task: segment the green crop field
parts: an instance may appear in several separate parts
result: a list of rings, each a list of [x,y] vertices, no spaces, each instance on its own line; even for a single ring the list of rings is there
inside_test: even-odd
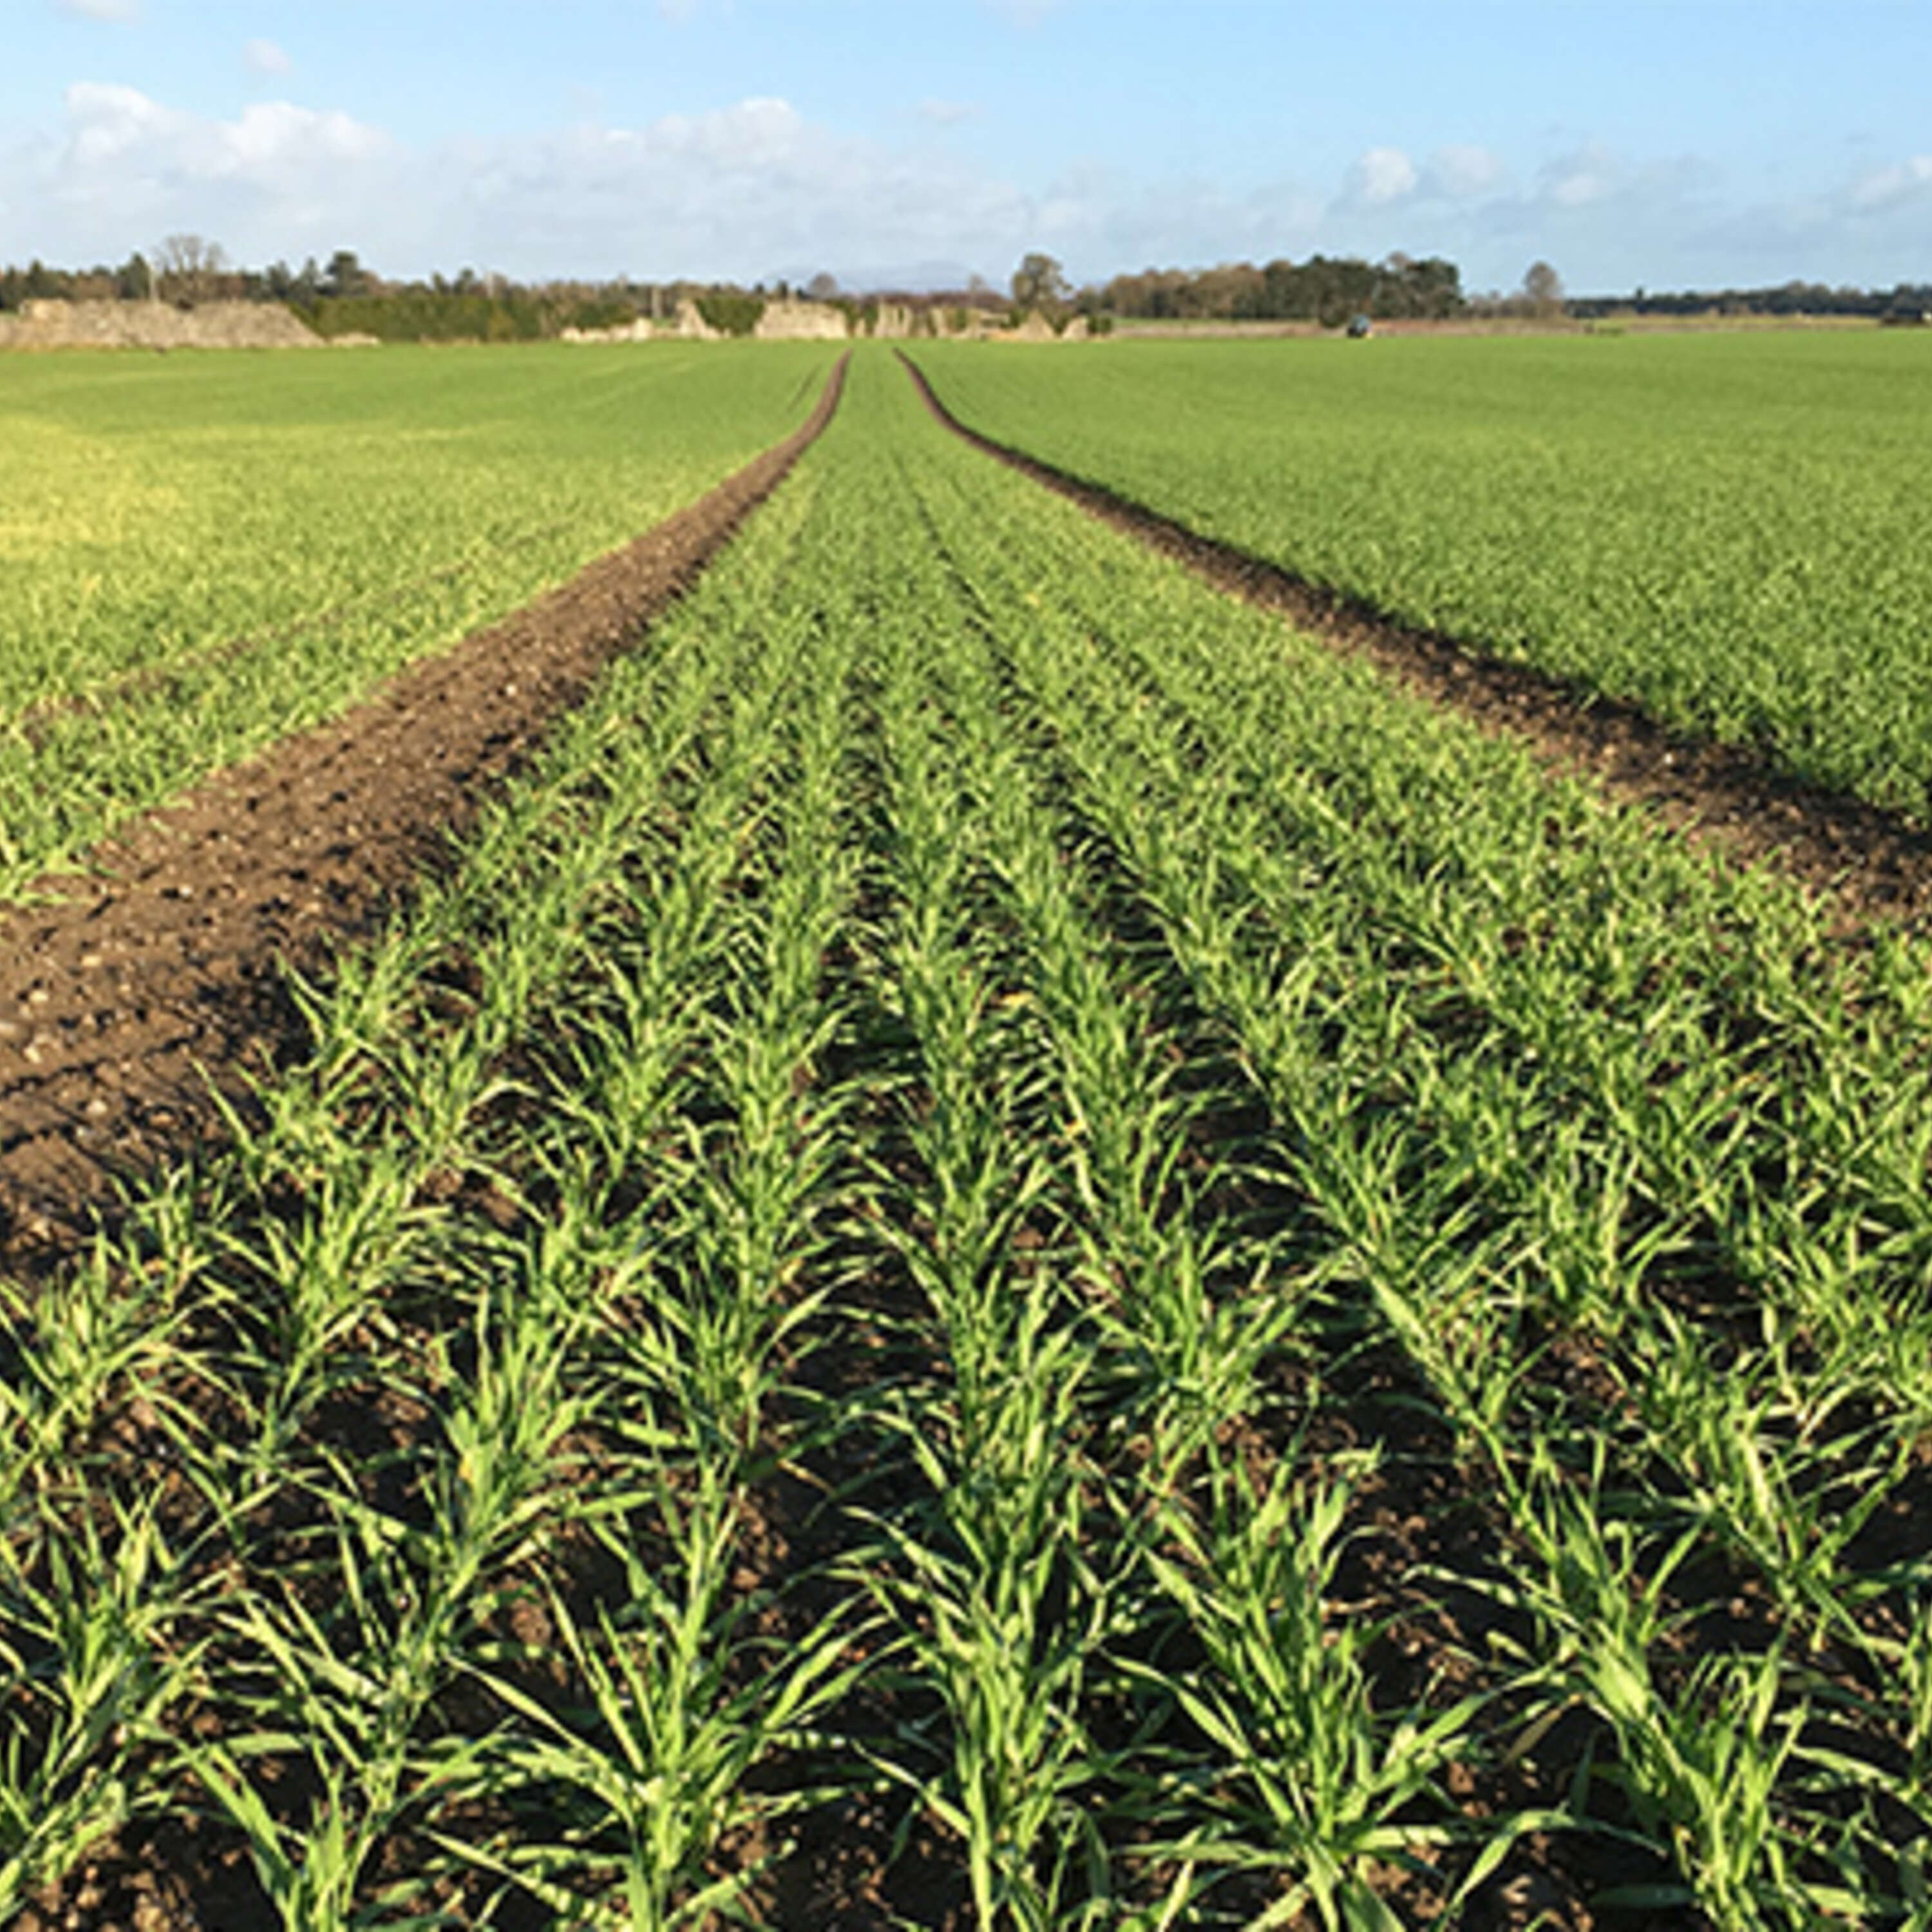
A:
[[[1732,872],[1197,582],[946,434],[883,349],[862,351],[832,428],[697,590],[604,684],[384,940],[306,994],[310,1042],[227,1150],[148,1184],[125,1227],[57,1275],[6,1292],[0,1354],[0,1918],[50,1925],[84,1888],[195,1898],[204,1924],[1076,1927],[1926,1924],[1931,1918],[1932,956],[1896,934],[1847,944],[1792,888]],[[1134,382],[1232,393],[1220,349],[1188,380],[1168,361],[934,358],[962,408],[1001,431],[1018,396],[1056,398],[1035,441],[1138,452]],[[1659,476],[1705,499],[1725,596],[1738,593],[1718,482],[1757,446],[1673,471],[1640,454],[1604,544],[1629,544]],[[740,380],[770,381],[740,434],[764,439],[812,362],[692,364],[669,418],[692,424]],[[586,410],[586,502],[613,472],[670,483]],[[1250,440],[1228,458],[1229,500],[1272,515]],[[1470,420],[1428,428],[1431,461],[1472,464]],[[1526,393],[1559,386],[1552,349],[1516,344]],[[1294,500],[1342,448],[1331,404]],[[1572,477],[1559,438],[1504,474]],[[1382,402],[1378,474],[1397,474],[1397,410]],[[562,506],[527,482],[526,520]]]
[[[776,355],[664,345],[662,355],[548,345],[505,354],[455,348],[304,356],[7,356],[0,364],[0,898],[207,771],[343,709],[384,675],[502,614],[706,490],[802,421],[832,363],[823,346],[778,345]]]
[[[1676,726],[1763,748],[1792,772],[1928,818],[1932,801],[1932,344],[1909,332],[1843,334],[1123,344],[1073,358],[935,345],[918,356],[950,407],[970,427],[1328,587],[1639,704]]]

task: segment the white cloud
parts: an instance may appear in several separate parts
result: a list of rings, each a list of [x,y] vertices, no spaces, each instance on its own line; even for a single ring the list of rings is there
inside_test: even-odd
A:
[[[1426,194],[1456,200],[1477,196],[1499,188],[1507,173],[1502,161],[1491,150],[1480,146],[1457,144],[1440,147],[1430,155],[1424,176],[1424,190]]]
[[[1579,208],[1605,200],[1616,193],[1623,183],[1623,172],[1616,158],[1601,146],[1593,143],[1546,163],[1539,174],[1539,191],[1543,199],[1563,208]]]
[[[94,170],[151,140],[164,140],[186,121],[132,88],[83,82],[68,88],[66,98],[70,127],[64,172],[78,174]]]
[[[917,112],[922,120],[940,126],[953,126],[976,117],[982,110],[974,104],[929,97],[920,102]]]
[[[1420,179],[1417,168],[1403,150],[1392,147],[1376,147],[1365,151],[1350,167],[1342,195],[1345,206],[1377,208],[1403,199],[1414,192]]]
[[[1892,209],[1923,198],[1932,198],[1932,155],[1916,155],[1892,165],[1868,172],[1852,184],[1849,196],[1850,205],[1856,213],[1867,214]]]
[[[349,116],[263,100],[225,120],[188,113],[126,86],[86,82],[68,91],[64,127],[0,154],[0,192],[14,250],[61,260],[116,259],[168,232],[193,232],[220,242],[232,259],[254,264],[352,246],[380,271],[404,275],[469,265],[530,276],[613,273],[756,278],[824,267],[856,284],[929,264],[980,270],[998,283],[1027,248],[1046,248],[1082,278],[1142,266],[1274,257],[1339,242],[1382,254],[1408,236],[1345,234],[1328,219],[1322,200],[1291,181],[1234,189],[1211,181],[1152,178],[1089,167],[1025,186],[927,139],[895,143],[852,137],[770,96],[626,128],[585,116],[521,137],[414,148]],[[1364,168],[1365,184],[1383,198],[1414,187],[1415,166],[1391,149]],[[1384,208],[1360,216],[1380,230]]]
[[[68,140],[56,166],[56,192],[112,188],[110,170],[186,184],[237,178],[265,178],[286,168],[375,160],[392,152],[393,145],[385,134],[338,111],[319,112],[280,101],[252,104],[233,122],[215,122],[168,108],[130,87],[82,82],[68,89]]]
[[[855,138],[772,96],[614,128],[590,111],[524,136],[416,147],[350,116],[268,99],[227,118],[189,113],[132,88],[89,81],[69,88],[62,124],[0,138],[0,195],[10,255],[67,262],[117,260],[171,231],[202,234],[249,264],[352,247],[380,272],[406,276],[468,265],[524,276],[614,274],[758,278],[827,269],[853,286],[977,269],[999,284],[1026,249],[1046,248],[1080,279],[1130,269],[1324,253],[1442,254],[1462,265],[1467,286],[1514,286],[1529,260],[1548,258],[1578,291],[1819,278],[1891,283],[1923,257],[1932,158],[1918,155],[1841,182],[1804,206],[1750,206],[1705,163],[1582,148],[1505,164],[1484,147],[1441,148],[1421,160],[1394,145],[1369,148],[1327,194],[1288,179],[1244,184],[1085,166],[1028,182],[1004,175],[932,133],[964,110],[943,100],[920,104],[900,142]]]
[[[58,0],[62,10],[83,17],[107,22],[127,22],[138,17],[140,11],[140,0]]]
[[[471,259],[493,259],[533,273],[628,268],[634,273],[762,276],[805,260],[846,274],[866,262],[989,259],[997,266],[1027,244],[1006,237],[1027,230],[1032,203],[1006,184],[979,176],[943,154],[911,153],[844,136],[806,118],[787,100],[766,97],[697,115],[674,115],[636,128],[572,128],[517,143],[473,148],[449,174],[460,182],[456,205],[440,219],[440,255],[454,245]]]
[[[220,174],[255,174],[290,164],[347,163],[363,164],[382,160],[394,152],[393,145],[384,133],[338,111],[318,112],[279,101],[250,104],[236,123],[221,124],[210,171]]]
[[[279,75],[291,72],[293,64],[286,51],[276,43],[267,39],[258,38],[248,40],[243,50],[243,62],[250,72],[262,76]]]
[[[339,112],[317,112],[282,101],[254,103],[233,120],[215,120],[177,110],[128,86],[83,82],[67,89],[65,126],[58,139],[38,141],[0,161],[0,196],[48,228],[28,244],[51,260],[110,259],[172,230],[198,232],[222,243],[232,259],[256,261],[353,239],[366,213],[403,189],[397,166],[401,150],[382,132]]]

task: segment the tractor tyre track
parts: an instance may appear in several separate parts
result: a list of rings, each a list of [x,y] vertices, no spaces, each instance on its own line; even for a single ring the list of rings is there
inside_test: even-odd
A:
[[[1495,733],[1523,740],[1550,766],[1587,778],[1614,800],[1653,809],[1666,824],[1712,844],[1744,865],[1766,862],[1831,898],[1848,928],[1880,921],[1932,930],[1932,834],[1888,810],[1781,772],[1751,748],[1685,736],[1630,703],[1585,689],[1528,665],[1498,658],[1442,633],[1405,625],[1368,604],[1192,530],[1140,503],[976,431],[953,415],[916,363],[901,350],[900,359],[934,418],[967,442],[1191,571],[1214,587],[1286,616],[1298,629],[1346,653],[1360,655],[1423,696]]]
[[[400,673],[349,712],[213,776],[95,850],[87,874],[42,880],[43,903],[0,908],[0,1267],[28,1270],[57,1259],[117,1198],[116,1178],[184,1154],[216,1126],[211,1074],[237,1096],[295,1034],[283,962],[314,970],[338,947],[372,931],[398,893],[448,855],[448,835],[471,819],[483,797],[531,760],[554,720],[580,702],[599,673],[686,591],[828,424],[842,395],[847,362],[842,357],[806,422],[703,497],[508,617]]]

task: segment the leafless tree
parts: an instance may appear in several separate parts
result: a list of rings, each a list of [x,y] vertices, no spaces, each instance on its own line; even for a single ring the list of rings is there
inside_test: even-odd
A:
[[[154,292],[161,298],[190,304],[212,298],[218,292],[218,281],[227,265],[221,246],[192,233],[176,233],[164,238],[155,254]]]
[[[1563,313],[1564,292],[1563,284],[1557,272],[1548,262],[1540,260],[1532,263],[1524,275],[1522,292],[1525,304],[1530,313],[1542,320],[1552,320]]]

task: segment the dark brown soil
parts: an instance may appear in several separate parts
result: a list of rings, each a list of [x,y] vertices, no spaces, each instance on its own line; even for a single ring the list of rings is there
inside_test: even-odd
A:
[[[935,418],[967,442],[1191,570],[1216,587],[1286,615],[1298,628],[1340,649],[1364,655],[1412,688],[1490,729],[1522,738],[1552,765],[1589,777],[1612,798],[1654,809],[1666,823],[1714,844],[1744,864],[1766,862],[1832,899],[1849,925],[1881,921],[1932,929],[1932,834],[1889,811],[1790,776],[1752,749],[1680,734],[1630,704],[1588,692],[1530,666],[1503,660],[1442,633],[1406,626],[1369,604],[1202,535],[1102,486],[1079,478],[970,428],[951,413],[917,365],[902,351],[899,357]]]
[[[698,501],[510,617],[402,673],[347,714],[209,780],[96,851],[88,874],[41,881],[37,904],[0,910],[0,1266],[24,1269],[63,1250],[116,1199],[115,1175],[178,1157],[216,1126],[209,1077],[236,1094],[248,1072],[266,1069],[292,1030],[283,961],[312,968],[337,945],[369,932],[396,895],[447,854],[448,833],[471,818],[484,795],[530,760],[553,720],[580,701],[601,670],[687,588],[829,422],[843,388],[842,359],[807,423]]]

